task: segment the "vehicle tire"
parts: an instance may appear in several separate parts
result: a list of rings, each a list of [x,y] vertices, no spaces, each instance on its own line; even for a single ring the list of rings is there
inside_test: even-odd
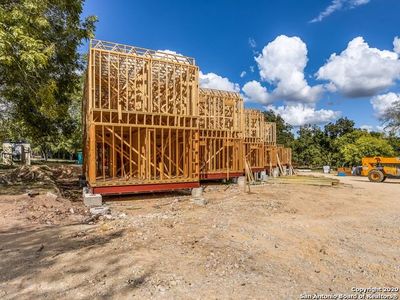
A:
[[[384,175],[381,171],[377,170],[373,170],[368,173],[368,179],[372,182],[381,182],[383,181],[385,176]]]

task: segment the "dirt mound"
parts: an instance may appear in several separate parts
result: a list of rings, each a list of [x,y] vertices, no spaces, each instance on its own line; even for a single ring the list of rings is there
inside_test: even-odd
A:
[[[51,181],[53,176],[52,170],[48,166],[45,165],[41,166],[24,166],[14,169],[11,171],[4,174],[0,177],[0,183],[9,185],[23,182],[42,181]]]
[[[81,192],[79,186],[79,175],[81,174],[81,170],[80,166],[70,165],[56,165],[52,166],[46,165],[34,165],[32,166],[22,166],[8,171],[0,175],[0,185],[9,186],[20,186],[22,185],[28,189],[46,188],[52,190],[58,195],[73,200],[77,200],[80,196]]]

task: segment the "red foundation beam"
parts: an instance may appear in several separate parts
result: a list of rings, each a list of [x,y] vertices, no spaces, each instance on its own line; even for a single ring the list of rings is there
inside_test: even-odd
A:
[[[176,183],[154,184],[128,185],[114,186],[105,186],[91,187],[94,194],[108,195],[127,194],[151,192],[171,191],[175,190],[184,189],[196,188],[200,186],[200,182],[186,182],[182,183]]]
[[[266,169],[262,167],[260,168],[253,167],[252,169],[251,167],[251,171],[254,172],[260,172],[266,170]]]
[[[220,173],[205,173],[200,175],[200,179],[203,180],[213,180],[224,179],[228,179],[237,177],[244,176],[244,173],[242,172],[237,172],[229,173],[224,172]]]

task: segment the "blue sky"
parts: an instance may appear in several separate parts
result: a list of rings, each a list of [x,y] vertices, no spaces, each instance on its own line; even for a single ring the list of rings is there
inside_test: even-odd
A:
[[[201,86],[240,91],[246,99],[246,107],[270,108],[283,115],[286,120],[294,125],[309,123],[323,124],[340,116],[346,116],[356,121],[357,126],[367,125],[377,129],[380,123],[377,117],[394,101],[400,100],[400,59],[400,40],[393,41],[400,33],[400,0],[330,0],[232,1],[185,1],[181,0],[159,1],[85,0],[84,15],[97,15],[99,19],[95,38],[121,43],[161,50],[171,50],[194,58],[201,71]],[[333,53],[338,54],[329,60]],[[398,45],[396,52],[393,44]]]

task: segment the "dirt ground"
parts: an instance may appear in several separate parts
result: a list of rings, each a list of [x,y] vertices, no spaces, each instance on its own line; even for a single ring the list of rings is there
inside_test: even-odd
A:
[[[204,196],[208,201],[207,206],[198,206],[192,203],[188,194],[174,193],[106,199],[114,218],[88,222],[88,212],[79,199],[68,200],[51,190],[42,189],[39,195],[29,197],[22,188],[12,194],[12,186],[7,189],[0,186],[0,299],[269,299],[306,299],[307,295],[354,294],[351,288],[387,287],[400,288],[400,180],[389,180],[380,184],[371,183],[361,177],[337,177],[344,183],[337,186],[316,186],[297,184],[267,184],[252,186],[250,194],[245,193],[233,184],[206,185]],[[394,290],[383,294],[400,296]]]

